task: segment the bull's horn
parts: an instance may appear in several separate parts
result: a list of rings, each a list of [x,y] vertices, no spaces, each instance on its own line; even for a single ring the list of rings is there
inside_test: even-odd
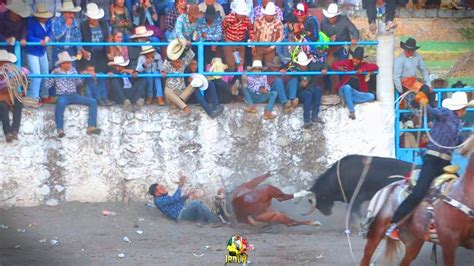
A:
[[[316,207],[316,203],[317,203],[315,194],[313,193],[312,195],[308,196],[308,200],[311,205],[311,208],[309,212],[302,214],[300,215],[304,216],[307,216],[311,214],[315,211]]]

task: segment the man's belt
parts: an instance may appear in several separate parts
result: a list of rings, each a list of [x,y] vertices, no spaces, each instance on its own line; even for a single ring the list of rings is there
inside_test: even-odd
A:
[[[434,156],[442,159],[447,161],[451,161],[452,157],[451,155],[439,152],[432,150],[427,150],[425,154],[428,155]]]

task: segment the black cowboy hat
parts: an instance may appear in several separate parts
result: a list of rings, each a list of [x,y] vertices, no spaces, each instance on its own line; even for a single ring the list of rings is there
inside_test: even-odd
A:
[[[350,51],[350,55],[351,54],[353,58],[361,59],[361,60],[365,58],[367,58],[367,56],[364,56],[364,48],[362,47],[357,47],[354,51]]]
[[[400,43],[400,47],[405,50],[416,50],[420,48],[419,46],[416,46],[416,40],[413,38],[408,38],[406,41],[406,42],[401,41]]]
[[[214,19],[215,19],[220,16],[220,12],[215,10],[215,7],[212,5],[208,6],[207,7],[205,13],[205,18]]]
[[[450,87],[455,88],[463,88],[467,86],[467,84],[464,84],[462,81],[458,80],[458,81]]]

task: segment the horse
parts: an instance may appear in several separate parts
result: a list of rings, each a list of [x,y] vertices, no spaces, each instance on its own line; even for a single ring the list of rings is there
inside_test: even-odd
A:
[[[406,247],[405,254],[400,265],[409,265],[418,255],[425,241],[436,243],[442,247],[444,266],[455,266],[455,249],[459,246],[474,250],[474,154],[473,150],[474,141],[472,137],[469,150],[464,152],[469,153],[470,158],[464,175],[451,183],[449,192],[437,196],[438,200],[433,201],[432,206],[426,206],[426,202],[421,203],[412,214],[403,220],[399,226],[399,237]],[[368,238],[360,265],[369,265],[372,256],[390,223],[392,216],[399,204],[398,196],[404,186],[404,182],[400,181],[383,188],[389,192],[383,203],[383,207],[376,215],[369,227]],[[399,241],[387,238],[385,257],[390,261],[393,257],[395,252],[401,243]],[[433,223],[437,231],[437,238],[432,238],[433,228]]]

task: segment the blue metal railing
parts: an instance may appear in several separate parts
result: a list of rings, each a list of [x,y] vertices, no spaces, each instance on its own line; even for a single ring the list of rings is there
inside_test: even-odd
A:
[[[395,136],[396,158],[399,159],[420,164],[421,164],[421,155],[424,149],[420,148],[402,148],[400,145],[401,133],[410,132],[414,133],[432,131],[428,126],[427,116],[423,117],[422,127],[418,128],[408,129],[404,129],[400,128],[400,115],[406,113],[412,113],[412,110],[404,109],[400,109],[399,103],[395,107]],[[434,89],[434,93],[436,93],[437,97],[437,106],[442,107],[443,93],[455,92],[460,91],[467,92],[474,92],[474,86],[469,88],[440,88]],[[461,166],[462,167],[467,164],[467,159],[463,158],[456,153],[452,161],[452,162]],[[463,132],[470,132],[474,131],[474,127],[469,126],[467,127],[462,127],[461,130]],[[474,108],[467,108],[467,112],[474,112]],[[398,92],[397,97],[398,99]]]

